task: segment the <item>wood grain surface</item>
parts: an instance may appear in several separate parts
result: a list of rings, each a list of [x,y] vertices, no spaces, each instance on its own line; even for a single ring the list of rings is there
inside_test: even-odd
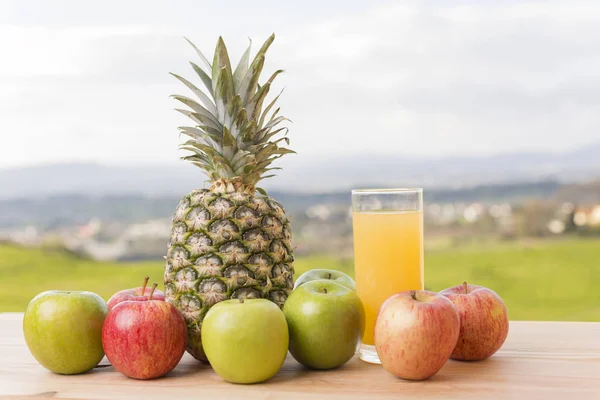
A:
[[[355,358],[339,369],[328,371],[311,371],[303,368],[289,356],[280,372],[268,382],[252,385],[236,385],[223,382],[209,367],[198,362],[186,354],[176,369],[164,378],[150,381],[138,381],[126,378],[109,366],[105,358],[99,367],[88,373],[75,376],[56,375],[39,366],[26,347],[22,333],[22,314],[0,314],[0,398],[61,399],[239,399],[247,400],[300,399],[439,399],[600,399],[600,323],[522,322],[511,322],[509,337],[501,350],[488,360],[476,363],[449,361],[437,375],[427,381],[417,382],[406,381],[393,377],[379,366],[367,364]]]

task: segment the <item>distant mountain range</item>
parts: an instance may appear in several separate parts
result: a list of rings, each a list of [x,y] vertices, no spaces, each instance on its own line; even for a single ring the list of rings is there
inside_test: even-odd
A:
[[[461,188],[482,185],[541,181],[578,182],[600,177],[600,142],[575,151],[562,153],[522,153],[475,157],[418,158],[401,156],[364,154],[342,156],[320,157],[308,154],[290,157],[281,165],[284,169],[279,176],[265,182],[265,188],[279,192],[322,193],[338,192],[361,187],[406,187],[411,186],[443,188]],[[82,194],[96,196],[118,195],[179,196],[194,188],[203,186],[204,175],[193,166],[182,163],[169,165],[121,166],[90,164],[52,164],[0,170],[0,199],[29,198],[69,194]]]

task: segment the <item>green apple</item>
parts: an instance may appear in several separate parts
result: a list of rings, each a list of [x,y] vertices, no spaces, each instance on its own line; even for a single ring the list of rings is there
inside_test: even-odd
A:
[[[297,279],[295,283],[295,289],[302,285],[306,283],[311,281],[324,279],[331,280],[344,286],[350,289],[355,291],[356,289],[355,281],[348,275],[340,271],[327,269],[313,269],[304,273],[299,277]]]
[[[363,306],[356,292],[331,280],[315,280],[304,284],[293,291],[284,304],[283,311],[286,317],[290,334],[290,352],[297,361],[307,367],[315,369],[330,369],[342,365],[351,359],[355,353],[364,324],[364,311]]]
[[[288,328],[284,314],[276,304],[266,299],[233,299],[219,302],[210,309],[203,321],[201,332],[202,345],[209,362],[217,374],[228,382],[245,384],[262,382],[274,376],[280,369],[287,355],[289,340]]]
[[[42,366],[53,372],[61,374],[78,374],[91,370],[101,361],[104,355],[102,344],[102,328],[104,320],[108,312],[107,304],[99,295],[90,292],[74,291],[47,291],[36,296],[28,305],[23,319],[23,330],[26,343],[31,353]]]

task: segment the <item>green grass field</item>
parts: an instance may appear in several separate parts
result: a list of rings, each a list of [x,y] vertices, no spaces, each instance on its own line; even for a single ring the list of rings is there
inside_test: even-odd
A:
[[[563,320],[600,321],[600,239],[548,241],[527,244],[519,243],[501,244],[430,251],[425,254],[426,288],[437,291],[460,283],[464,280],[492,288],[503,297],[508,306],[510,318],[516,320]],[[106,263],[81,259],[67,253],[24,248],[10,245],[0,245],[0,311],[24,311],[29,300],[41,291],[53,289],[84,290],[94,291],[107,299],[116,291],[139,285],[145,275],[149,275],[152,280],[162,284],[163,264],[159,262],[125,263]],[[299,258],[295,264],[297,275],[311,268],[333,268],[352,274],[352,260],[337,260],[325,256]]]

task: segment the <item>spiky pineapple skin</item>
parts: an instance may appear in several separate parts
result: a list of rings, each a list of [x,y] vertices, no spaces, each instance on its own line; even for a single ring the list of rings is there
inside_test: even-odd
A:
[[[220,301],[232,298],[267,298],[282,307],[293,287],[293,254],[290,223],[282,206],[270,197],[239,191],[218,193],[204,188],[192,192],[182,198],[174,214],[164,277],[166,301],[174,305],[182,312],[188,327],[188,352],[197,359],[207,361],[201,342],[201,328],[203,319],[210,307]]]

